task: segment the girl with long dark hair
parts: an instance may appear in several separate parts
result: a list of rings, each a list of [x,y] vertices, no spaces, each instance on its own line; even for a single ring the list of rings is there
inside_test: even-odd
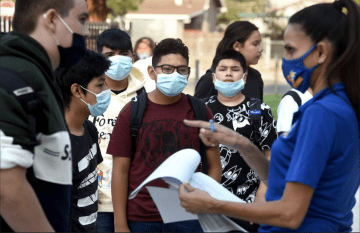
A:
[[[228,26],[226,30],[223,38],[219,43],[217,47],[215,56],[224,51],[232,49],[240,53],[245,57],[248,69],[248,79],[244,89],[242,90],[243,94],[249,97],[257,98],[263,101],[263,90],[264,84],[260,73],[249,66],[257,64],[261,56],[263,50],[261,46],[261,36],[256,26],[248,21],[236,21]],[[214,86],[212,77],[212,73],[216,70],[213,66],[211,69],[207,70],[206,74],[202,76],[196,86],[194,96],[201,99],[209,98],[210,96],[217,95],[217,91]]]

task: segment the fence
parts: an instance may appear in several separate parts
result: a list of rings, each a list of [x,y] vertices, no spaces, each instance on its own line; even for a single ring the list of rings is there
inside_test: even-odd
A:
[[[97,50],[96,42],[99,35],[104,31],[111,28],[111,25],[107,23],[97,22],[91,22],[86,24],[87,28],[88,27],[90,34],[87,38],[87,48],[94,51],[98,51]]]
[[[12,17],[5,16],[1,16],[0,19],[0,28],[1,32],[6,32],[4,33],[12,31]]]

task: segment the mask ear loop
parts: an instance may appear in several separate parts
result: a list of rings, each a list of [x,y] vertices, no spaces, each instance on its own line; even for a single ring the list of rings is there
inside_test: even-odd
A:
[[[79,85],[81,88],[89,92],[90,92],[90,93],[95,95],[96,98],[97,96],[98,95],[89,90],[85,88],[80,85]],[[88,105],[92,106],[94,106],[86,102],[81,98],[80,99],[81,101]]]
[[[60,45],[58,40],[54,34],[51,35],[54,37],[54,38],[58,46]],[[47,15],[45,12],[43,15],[44,20],[46,20]]]
[[[73,31],[72,30],[62,18],[57,14],[57,15],[60,20],[64,25],[71,33],[72,35],[73,33]]]

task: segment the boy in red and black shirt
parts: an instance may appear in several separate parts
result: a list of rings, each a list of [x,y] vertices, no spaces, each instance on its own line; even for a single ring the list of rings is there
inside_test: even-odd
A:
[[[113,156],[112,194],[115,218],[115,231],[156,232],[197,232],[202,231],[198,221],[189,221],[164,224],[154,202],[145,188],[140,191],[134,199],[128,200],[128,195],[136,188],[164,161],[172,154],[184,148],[191,148],[200,151],[200,142],[198,129],[186,126],[183,122],[184,118],[195,120],[195,116],[187,96],[181,93],[185,87],[190,73],[188,49],[179,39],[165,39],[158,44],[154,51],[152,65],[148,67],[149,76],[156,82],[157,86],[155,90],[147,94],[148,98],[146,108],[138,134],[135,154],[132,161],[132,141],[130,129],[131,103],[124,107],[119,116],[114,129],[107,152]],[[209,165],[208,175],[220,182],[221,171],[219,150],[218,146],[206,149],[206,157]],[[155,180],[147,185],[161,187],[169,187],[163,180]],[[208,119],[212,118],[212,112],[207,108]]]

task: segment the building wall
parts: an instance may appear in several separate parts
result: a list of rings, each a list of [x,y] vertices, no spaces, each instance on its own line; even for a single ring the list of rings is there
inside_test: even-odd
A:
[[[146,36],[152,38],[154,42],[158,42],[165,38],[183,38],[183,34],[184,26],[183,22],[176,19],[144,19],[146,20],[140,19],[132,19],[131,22],[130,37],[131,35],[133,46],[139,38]]]
[[[204,16],[203,14],[200,15],[196,17],[194,17],[191,19],[191,23],[187,24],[185,24],[185,29],[197,30],[201,30],[202,28],[202,24]]]
[[[208,18],[209,26],[209,32],[214,32],[216,30],[217,22],[217,16],[218,12],[217,7],[215,1],[210,1],[210,8],[208,12],[209,12]]]

